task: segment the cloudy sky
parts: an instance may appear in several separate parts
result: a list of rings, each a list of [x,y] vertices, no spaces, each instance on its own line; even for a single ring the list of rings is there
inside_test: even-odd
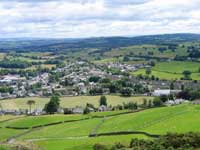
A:
[[[0,38],[11,37],[37,37],[60,38],[75,38],[86,37],[109,36],[129,36],[166,33],[200,33],[200,0],[0,0]]]

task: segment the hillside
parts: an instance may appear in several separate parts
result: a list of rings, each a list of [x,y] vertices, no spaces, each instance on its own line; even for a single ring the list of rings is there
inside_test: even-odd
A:
[[[99,37],[95,38],[77,39],[28,39],[24,38],[22,39],[0,39],[0,50],[1,52],[14,51],[21,51],[25,52],[32,51],[39,51],[54,52],[58,50],[59,51],[69,51],[73,49],[72,51],[83,49],[92,48],[107,48],[105,49],[114,48],[125,47],[133,45],[152,44],[158,44],[172,43],[189,42],[200,41],[200,35],[198,34],[165,34],[161,35],[151,35],[147,36],[125,37]]]
[[[31,117],[17,118],[13,118],[9,121],[5,121],[0,123],[1,130],[1,141],[17,135],[17,141],[31,141],[40,146],[45,148],[49,150],[53,150],[55,148],[54,144],[56,143],[56,150],[63,150],[67,148],[69,150],[79,149],[80,146],[84,149],[92,150],[92,146],[96,143],[102,143],[107,145],[111,145],[117,142],[120,142],[124,144],[128,144],[132,138],[136,137],[139,138],[146,139],[147,137],[142,134],[138,134],[126,135],[126,133],[122,134],[123,135],[93,137],[93,138],[88,137],[89,134],[98,134],[114,132],[114,133],[121,132],[130,132],[134,131],[145,132],[153,135],[154,134],[160,135],[165,134],[168,132],[175,132],[179,133],[192,132],[200,132],[198,125],[200,121],[198,117],[200,114],[200,107],[196,105],[188,104],[183,104],[181,105],[168,107],[156,108],[149,109],[144,111],[126,114],[120,114],[120,110],[115,116],[111,116],[112,112],[102,115],[99,113],[95,114],[91,114],[89,119],[87,115],[81,116],[73,115],[69,116],[41,116],[34,118],[31,122]],[[56,122],[61,121],[60,123],[52,125],[46,126],[40,128],[19,130],[17,129],[11,129],[7,128],[8,126],[17,127],[31,127],[37,125],[42,125],[52,123],[53,120]],[[97,118],[91,116],[93,116],[100,116]],[[56,117],[56,121],[52,118]],[[42,119],[43,117],[43,121],[37,121]],[[67,121],[64,124],[63,120]]]

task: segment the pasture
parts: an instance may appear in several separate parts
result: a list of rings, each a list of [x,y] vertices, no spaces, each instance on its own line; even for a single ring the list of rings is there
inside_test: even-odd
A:
[[[183,76],[182,72],[186,70],[190,71],[191,73],[191,78],[194,80],[200,80],[200,73],[198,72],[200,67],[200,63],[194,62],[184,62],[174,61],[172,62],[160,62],[156,63],[156,64],[152,69],[151,75],[155,75],[153,76],[158,77],[161,79],[171,80],[178,79],[178,80]],[[132,73],[134,75],[140,75],[138,74],[146,75],[146,71],[145,69],[141,69],[137,71]]]
[[[58,121],[69,120],[73,120],[90,117],[85,120],[81,120],[73,122],[65,122],[49,126],[44,126],[40,128],[33,129],[29,129],[30,131],[23,135],[20,136],[15,140],[20,141],[32,142],[41,147],[45,150],[54,150],[55,148],[58,150],[78,150],[83,149],[92,150],[93,145],[96,143],[101,143],[105,144],[109,146],[117,142],[128,144],[132,138],[150,138],[146,136],[141,134],[125,135],[105,136],[95,137],[88,137],[89,134],[94,133],[107,133],[111,132],[132,131],[143,131],[152,134],[165,134],[168,132],[176,132],[181,133],[193,131],[200,132],[199,123],[200,125],[200,120],[198,116],[200,115],[200,106],[191,104],[182,104],[180,105],[167,107],[153,108],[145,110],[139,112],[135,112],[127,114],[119,114],[125,111],[104,112],[92,113],[88,115],[51,115],[32,117],[26,117],[8,121],[6,125],[16,127],[20,127],[27,126],[31,127],[35,125],[41,125]],[[0,140],[2,141],[15,135],[18,135],[27,131],[25,130],[7,129],[4,125],[0,130],[1,136]],[[105,116],[101,118],[93,118],[90,116]],[[108,115],[119,113],[118,115],[114,116],[110,116]]]
[[[48,102],[50,98],[33,97],[29,97],[27,98],[23,98],[11,99],[1,100],[0,103],[3,109],[27,109],[30,107],[27,105],[27,101],[29,100],[33,100],[36,102],[35,105],[32,106],[34,110],[35,109],[37,108],[40,109],[44,108],[44,105]],[[87,104],[85,103],[90,103],[97,107],[99,104],[99,102],[100,96],[79,96],[75,97],[61,97],[61,107],[66,108],[72,108],[78,106],[84,106]],[[141,104],[142,103],[144,98],[147,99],[153,99],[153,97],[140,96],[136,97],[125,97],[110,95],[106,95],[107,99],[108,105],[117,106],[115,105],[122,104],[124,101],[125,103],[132,102],[136,102],[139,104]]]

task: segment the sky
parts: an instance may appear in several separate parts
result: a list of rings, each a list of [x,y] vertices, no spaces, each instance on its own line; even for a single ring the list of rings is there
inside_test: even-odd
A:
[[[74,38],[115,36],[132,36],[169,33],[200,33],[200,0],[0,0],[0,38],[34,37],[59,38]]]

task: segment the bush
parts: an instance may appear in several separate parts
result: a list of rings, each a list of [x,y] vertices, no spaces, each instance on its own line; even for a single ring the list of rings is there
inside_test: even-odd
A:
[[[93,146],[93,150],[108,150],[106,146],[101,144],[96,144]]]
[[[156,107],[158,107],[163,105],[163,102],[159,99],[161,98],[158,97],[154,98],[153,103],[153,105]]]

